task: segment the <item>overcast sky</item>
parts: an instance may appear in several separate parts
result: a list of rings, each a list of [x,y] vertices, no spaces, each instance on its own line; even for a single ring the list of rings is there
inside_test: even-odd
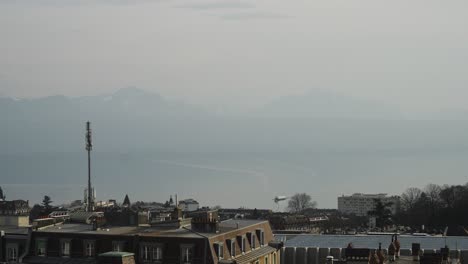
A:
[[[0,96],[35,97],[62,94],[70,96],[90,95],[110,92],[126,86],[135,86],[157,92],[164,96],[199,104],[214,105],[252,106],[263,104],[275,98],[316,89],[329,89],[339,93],[392,104],[407,110],[435,110],[449,108],[467,109],[468,51],[468,3],[464,1],[395,0],[391,1],[359,0],[354,1],[314,0],[299,1],[269,0],[246,1],[226,0],[136,0],[132,1],[114,0],[90,1],[86,0],[1,0],[0,8]]]

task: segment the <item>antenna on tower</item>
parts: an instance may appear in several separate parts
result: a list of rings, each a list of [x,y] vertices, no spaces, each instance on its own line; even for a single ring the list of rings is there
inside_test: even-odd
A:
[[[86,143],[86,149],[88,153],[88,183],[87,202],[87,206],[86,210],[91,213],[94,209],[94,203],[92,187],[91,182],[91,159],[92,141],[92,137],[91,126],[89,121],[87,121],[86,126],[86,137],[85,135]]]

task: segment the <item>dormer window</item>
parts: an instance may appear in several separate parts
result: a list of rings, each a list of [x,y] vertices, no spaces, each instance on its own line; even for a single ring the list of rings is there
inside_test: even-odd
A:
[[[260,233],[261,234],[260,237],[260,245],[263,246],[265,245],[264,235],[264,231],[262,229]]]
[[[256,236],[254,232],[251,232],[247,233],[247,236],[249,240],[250,246],[252,250],[255,250],[256,246]]]
[[[233,256],[233,259],[236,255],[236,243],[235,239],[231,239],[230,242],[230,254],[232,258]]]
[[[216,253],[218,257],[218,260],[220,260],[224,258],[224,246],[223,242],[219,242],[215,244]]]
[[[246,240],[245,236],[242,236],[241,241],[241,247],[242,253],[245,253],[246,251]]]
[[[258,229],[257,228],[256,233],[259,239],[260,245],[260,246],[264,246],[265,245],[264,236],[264,230],[262,229]]]

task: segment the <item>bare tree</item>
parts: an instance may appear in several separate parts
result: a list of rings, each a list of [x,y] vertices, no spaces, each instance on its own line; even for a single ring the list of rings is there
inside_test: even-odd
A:
[[[433,184],[428,184],[424,189],[424,191],[426,194],[429,200],[431,207],[434,207],[438,205],[441,201],[440,194],[442,189],[439,185]]]
[[[315,208],[317,205],[316,201],[312,201],[312,200],[311,196],[305,193],[298,193],[294,195],[289,199],[287,210],[294,213],[299,213],[306,209],[311,208]]]
[[[404,210],[412,210],[415,206],[419,199],[420,199],[422,192],[419,188],[411,187],[407,189],[406,190],[402,195],[401,198],[401,204]]]

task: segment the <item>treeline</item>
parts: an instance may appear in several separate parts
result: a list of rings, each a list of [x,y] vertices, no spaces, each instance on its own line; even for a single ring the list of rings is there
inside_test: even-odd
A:
[[[401,207],[394,219],[396,223],[410,227],[417,231],[439,232],[448,227],[450,231],[468,225],[468,183],[464,185],[445,185],[441,186],[434,184],[428,184],[425,188],[421,189],[412,187],[407,189],[401,196]],[[425,228],[422,230],[423,224]]]

